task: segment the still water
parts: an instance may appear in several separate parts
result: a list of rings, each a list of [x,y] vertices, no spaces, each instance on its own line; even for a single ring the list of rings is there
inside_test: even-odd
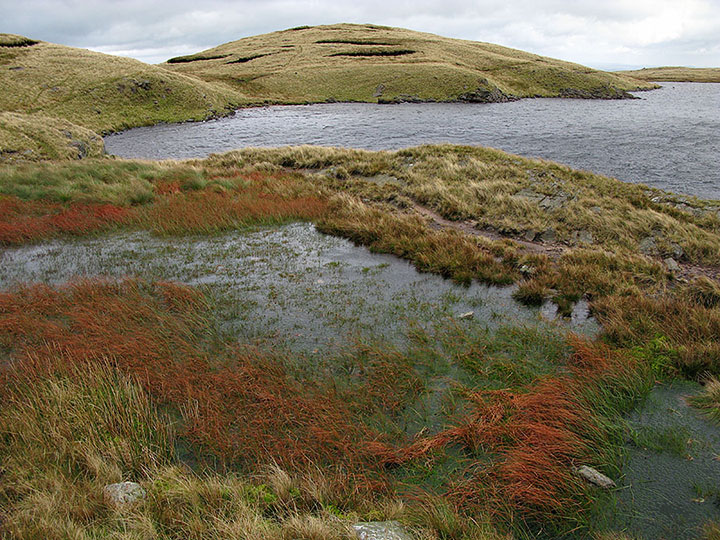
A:
[[[270,147],[305,144],[382,150],[445,142],[488,146],[529,157],[542,157],[632,182],[639,182],[663,189],[720,200],[720,83],[665,83],[660,90],[636,93],[638,100],[527,99],[511,103],[485,104],[322,104],[303,106],[277,106],[239,110],[234,116],[209,122],[162,125],[134,129],[106,137],[106,148],[109,153],[128,158],[173,159],[200,157],[237,148],[257,146]]]

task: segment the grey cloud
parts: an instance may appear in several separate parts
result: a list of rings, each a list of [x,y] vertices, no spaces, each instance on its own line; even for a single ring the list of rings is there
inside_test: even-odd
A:
[[[3,16],[0,31],[16,33],[59,43],[132,56],[145,61],[158,62],[171,56],[193,52],[247,36],[305,24],[327,24],[337,22],[369,22],[410,28],[458,38],[487,41],[591,65],[610,64],[660,65],[675,64],[706,66],[720,66],[717,37],[720,33],[720,3],[715,0],[604,0],[536,0],[414,0],[368,0],[361,2],[354,0],[210,0],[199,3],[195,0],[160,1],[134,0],[119,1],[81,0],[0,0]]]

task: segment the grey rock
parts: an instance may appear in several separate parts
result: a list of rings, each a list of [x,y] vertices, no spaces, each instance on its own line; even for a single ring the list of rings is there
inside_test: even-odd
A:
[[[458,319],[470,319],[474,318],[474,313],[473,311],[469,311],[469,312],[462,313],[457,316]]]
[[[142,499],[146,496],[146,492],[138,483],[132,482],[123,482],[106,485],[103,489],[103,496],[106,503],[112,506],[119,507],[130,505]]]
[[[654,237],[647,237],[640,241],[638,248],[640,252],[645,255],[652,255],[656,254],[658,250],[656,242]]]
[[[523,237],[525,240],[530,242],[534,241],[537,235],[537,232],[533,230],[528,230],[524,233]]]
[[[545,230],[540,236],[541,241],[545,243],[552,243],[556,241],[557,239],[556,233],[555,233],[554,229],[550,228],[550,229]]]
[[[583,465],[576,470],[577,474],[589,482],[604,489],[609,489],[617,486],[613,480],[591,467]]]
[[[411,536],[407,533],[403,526],[398,521],[387,521],[383,522],[361,522],[353,525],[356,535],[359,540],[412,540]]]
[[[594,238],[591,232],[586,230],[582,230],[580,231],[575,231],[573,234],[573,239],[575,243],[588,244],[594,244]]]
[[[680,266],[673,258],[669,257],[665,259],[664,258],[664,262],[669,271],[674,272],[676,272],[680,270]]]
[[[684,255],[684,251],[682,247],[678,244],[674,242],[670,244],[670,253],[673,258],[677,260],[681,259]]]
[[[376,88],[374,94],[373,92],[373,97],[381,97],[385,89],[385,85],[383,84],[379,84]]]

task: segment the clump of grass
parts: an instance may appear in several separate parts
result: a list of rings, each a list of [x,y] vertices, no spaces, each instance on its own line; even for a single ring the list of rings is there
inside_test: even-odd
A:
[[[716,281],[702,276],[694,279],[687,284],[685,294],[691,299],[707,308],[714,308],[720,306],[720,284]]]
[[[632,442],[638,447],[651,450],[655,452],[666,452],[681,457],[686,457],[688,454],[688,440],[690,440],[690,433],[684,428],[675,426],[675,427],[656,428],[646,427],[631,432]]]
[[[720,333],[720,310],[716,308],[708,308],[698,304],[680,291],[674,294],[652,297],[638,293],[609,296],[595,301],[593,305],[594,312],[603,326],[603,334],[608,341],[618,346],[629,348],[646,345],[653,341],[659,348],[653,352],[653,357],[660,355],[672,360],[672,368],[689,377],[696,377],[703,373],[716,374],[720,372],[720,346],[717,341],[717,337]]]
[[[539,280],[529,280],[521,282],[513,293],[513,298],[523,304],[530,306],[539,306],[543,304],[548,296],[549,292],[548,288]]]
[[[701,393],[690,398],[690,403],[694,406],[702,411],[709,417],[720,423],[720,380],[715,375],[707,380]]]

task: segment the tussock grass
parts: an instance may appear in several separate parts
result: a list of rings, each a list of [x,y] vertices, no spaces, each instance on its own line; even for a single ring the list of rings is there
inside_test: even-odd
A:
[[[513,269],[495,260],[494,256],[471,239],[453,231],[432,231],[419,217],[395,215],[364,205],[361,201],[339,194],[331,203],[329,215],[318,222],[318,230],[348,238],[377,252],[393,254],[409,260],[420,270],[439,274],[468,285],[473,279],[492,284],[510,284],[516,276]]]
[[[323,102],[327,100],[376,102],[379,87],[381,99],[390,100],[403,96],[424,100],[451,101],[476,92],[477,100],[509,97],[562,96],[569,90],[588,97],[619,97],[623,91],[654,87],[629,77],[597,71],[586,67],[491,44],[453,39],[399,28],[378,27],[374,25],[338,24],[295,29],[245,38],[198,53],[189,58],[233,55],[244,58],[259,55],[264,56],[248,64],[226,64],[224,59],[185,63],[167,63],[168,68],[209,81],[225,83],[256,99],[280,103]],[[348,50],[348,44],[363,47]]]
[[[592,234],[593,245],[611,253],[597,257],[626,257],[637,261],[640,243],[649,238],[655,239],[656,257],[673,256],[679,245],[684,260],[715,265],[720,261],[720,216],[714,201],[688,200],[684,207],[669,194],[637,184],[631,184],[550,162],[523,158],[494,149],[449,145],[427,145],[393,152],[379,152],[307,147],[240,150],[208,158],[204,163],[212,167],[224,167],[266,162],[277,166],[314,171],[328,180],[332,188],[376,201],[402,205],[416,200],[450,220],[467,221],[479,229],[489,228],[508,236],[521,236],[530,231],[540,233],[552,229],[560,243],[581,246],[576,237],[582,231]],[[391,179],[382,185],[373,180],[380,174]]]
[[[665,67],[645,68],[638,70],[629,70],[615,72],[620,75],[629,76],[643,81],[678,82],[720,82],[720,68],[691,68],[690,67]]]

